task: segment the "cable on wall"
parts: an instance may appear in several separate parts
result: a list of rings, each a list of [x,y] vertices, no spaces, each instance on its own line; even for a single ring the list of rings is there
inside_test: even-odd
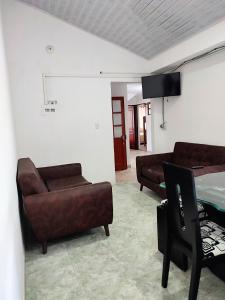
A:
[[[134,73],[112,72],[108,72],[100,71],[99,73],[95,74],[46,74],[42,74],[42,77],[47,78],[59,78],[57,77],[66,78],[100,78],[98,79],[105,78],[126,78],[139,79],[143,76],[149,75],[149,73]]]
[[[45,106],[58,104],[56,100],[52,101],[48,99],[46,78],[90,78],[103,79],[107,78],[118,79],[128,79],[126,80],[132,79],[136,79],[139,81],[143,75],[144,76],[149,75],[149,73],[144,73],[132,72],[128,73],[122,72],[110,72],[100,71],[96,74],[78,74],[80,73],[74,74],[53,74],[43,73],[42,76],[42,83],[44,100],[44,104]],[[45,111],[51,111],[53,110],[49,108],[45,108]],[[54,108],[53,111],[55,112]]]
[[[204,58],[225,50],[225,45],[221,45],[221,46],[216,47],[211,50],[207,51],[192,58],[186,60],[181,63],[177,66],[173,68],[171,68],[166,72],[165,73],[169,72],[173,72],[176,71],[182,67],[190,63],[200,60]],[[162,123],[160,126],[161,129],[166,129],[165,114],[165,100],[166,99],[162,98]]]
[[[184,61],[180,64],[174,68],[168,70],[168,72],[172,72],[176,71],[185,65],[196,61],[209,56],[218,52],[225,50],[225,45],[221,45],[221,46],[216,47],[213,49],[196,56],[190,59],[188,59]]]
[[[162,124],[160,126],[161,129],[166,129],[165,114],[165,99],[166,98],[162,97]]]

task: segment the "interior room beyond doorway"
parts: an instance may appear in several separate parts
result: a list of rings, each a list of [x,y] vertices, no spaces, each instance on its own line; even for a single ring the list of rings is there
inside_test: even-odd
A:
[[[114,144],[114,154],[116,177],[117,181],[133,181],[136,175],[136,156],[150,154],[152,150],[151,131],[151,104],[149,99],[142,99],[142,87],[141,83],[112,82],[111,86],[112,96],[112,121]],[[126,152],[126,158],[122,153],[122,144]],[[126,168],[118,168],[119,165],[126,165]],[[124,156],[126,159],[126,163],[122,164]],[[122,131],[123,123],[125,124],[125,130]],[[121,135],[119,131],[121,126]]]

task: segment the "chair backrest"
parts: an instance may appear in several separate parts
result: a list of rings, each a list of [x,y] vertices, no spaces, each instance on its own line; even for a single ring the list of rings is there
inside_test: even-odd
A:
[[[39,173],[34,164],[31,160],[30,158],[21,158],[23,159],[19,159],[18,164],[17,179],[21,193],[24,196],[46,192],[48,192],[47,188]]]
[[[173,237],[183,242],[189,246],[196,255],[203,257],[200,227],[198,215],[195,186],[193,175],[191,170],[186,168],[180,167],[170,163],[164,163],[163,166],[166,186],[166,190],[168,201],[168,233]]]

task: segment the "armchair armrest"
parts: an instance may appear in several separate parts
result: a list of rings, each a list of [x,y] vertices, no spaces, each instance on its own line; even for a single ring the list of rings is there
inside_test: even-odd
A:
[[[44,167],[38,168],[39,173],[40,175],[44,180],[55,179],[66,177],[74,176],[78,175],[82,175],[81,163],[75,163],[73,164],[58,165],[56,166]]]
[[[225,172],[225,164],[221,165],[204,166],[203,168],[199,169],[194,169],[192,170],[195,177],[211,173]]]
[[[58,237],[69,234],[112,223],[113,215],[112,192],[111,183],[106,182],[83,186],[71,189],[51,192],[33,195],[28,196],[24,198],[24,209],[30,223],[38,240],[42,242],[52,238]]]
[[[151,167],[149,166],[154,165],[164,162],[163,161],[172,162],[173,152],[171,152],[169,153],[156,154],[144,156],[137,156],[136,159],[136,166],[137,178],[139,179],[141,175],[142,166],[143,167]]]

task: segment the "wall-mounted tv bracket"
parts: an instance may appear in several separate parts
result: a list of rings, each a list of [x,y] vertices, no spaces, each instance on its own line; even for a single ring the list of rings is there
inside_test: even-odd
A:
[[[160,126],[161,129],[166,129],[165,114],[165,99],[166,98],[162,97],[162,124]]]

